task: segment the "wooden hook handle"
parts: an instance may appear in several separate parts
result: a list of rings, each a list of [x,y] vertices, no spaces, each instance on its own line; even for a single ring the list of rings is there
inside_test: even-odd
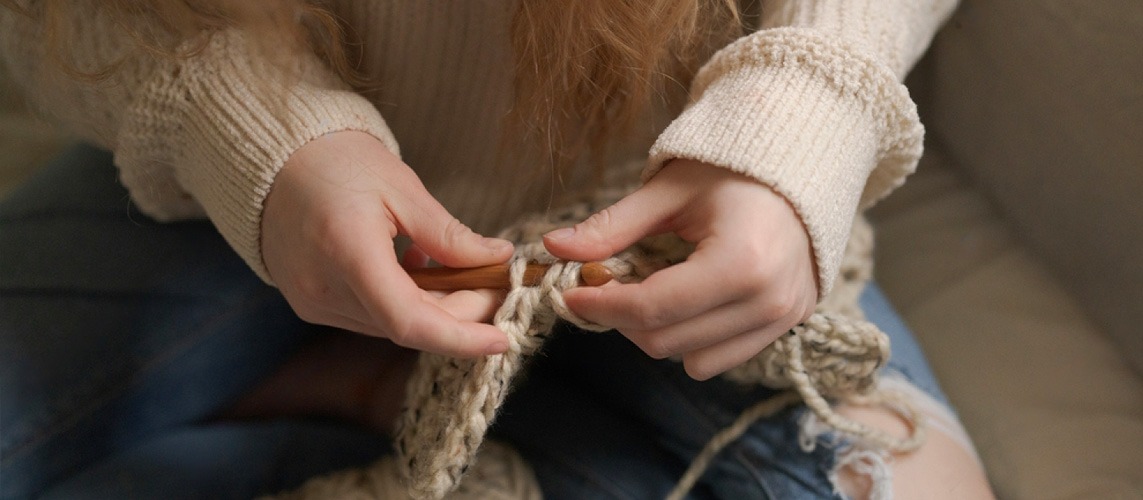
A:
[[[460,269],[448,268],[431,268],[413,269],[407,271],[417,286],[425,290],[450,291],[472,289],[500,289],[507,290],[511,288],[508,263],[481,267]],[[598,286],[613,280],[612,272],[600,262],[589,262],[582,266],[580,272],[580,286]],[[550,266],[543,264],[528,264],[522,281],[525,286],[537,286]]]

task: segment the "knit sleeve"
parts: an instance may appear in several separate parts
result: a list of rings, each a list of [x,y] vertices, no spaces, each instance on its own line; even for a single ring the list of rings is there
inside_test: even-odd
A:
[[[720,50],[701,68],[692,83],[689,105],[658,138],[651,151],[644,179],[652,177],[669,159],[686,158],[722,166],[762,181],[789,200],[808,230],[819,272],[819,291],[824,295],[832,288],[855,213],[885,196],[912,172],[921,154],[923,133],[914,105],[901,80],[927,46],[933,34],[955,6],[955,0],[775,0],[764,2],[761,28]]]
[[[76,11],[68,29],[73,29],[74,63],[80,70],[114,66],[113,77],[96,83],[52,72],[53,65],[43,63],[47,53],[38,24],[25,16],[0,7],[0,47],[10,74],[27,89],[31,102],[80,137],[112,150],[121,180],[140,210],[158,220],[166,221],[207,216],[233,248],[263,280],[270,281],[261,256],[260,233],[263,204],[276,175],[289,156],[308,141],[333,131],[356,130],[371,133],[397,154],[397,142],[373,105],[352,91],[316,57],[308,54],[289,59],[290,66],[265,60],[264,51],[238,29],[215,33],[192,57],[175,60],[155,58],[133,48],[130,39],[117,33],[112,23],[95,12]]]

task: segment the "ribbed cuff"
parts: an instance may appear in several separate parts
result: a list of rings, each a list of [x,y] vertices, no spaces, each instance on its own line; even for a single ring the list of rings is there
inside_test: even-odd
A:
[[[782,28],[756,33],[726,47],[701,69],[691,88],[692,103],[661,135],[652,148],[644,179],[650,179],[669,159],[686,158],[720,166],[753,177],[787,198],[802,220],[810,236],[819,273],[819,291],[823,296],[832,288],[856,211],[888,193],[911,172],[920,156],[923,133],[914,105],[890,68],[857,51],[849,49],[843,41],[822,36],[808,29]]]
[[[397,155],[398,144],[377,110],[366,99],[346,89],[316,61],[303,61],[310,65],[288,74],[274,65],[251,56],[254,52],[242,42],[241,34],[216,34],[206,51],[153,81],[138,100],[119,145],[118,157],[124,164],[170,161],[177,186],[189,193],[235,250],[264,281],[271,282],[261,255],[261,221],[264,202],[276,175],[292,153],[311,140],[331,132],[347,130],[363,131],[376,137]],[[155,207],[160,218],[180,216],[178,207]]]

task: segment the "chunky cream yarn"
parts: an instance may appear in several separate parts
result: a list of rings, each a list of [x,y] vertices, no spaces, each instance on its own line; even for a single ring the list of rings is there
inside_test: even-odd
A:
[[[587,330],[602,331],[608,327],[586,322],[567,309],[560,292],[577,285],[581,263],[558,261],[544,250],[539,237],[548,231],[575,223],[623,195],[615,190],[578,203],[550,218],[532,217],[500,234],[519,243],[511,265],[511,288],[493,323],[508,334],[510,345],[506,353],[473,360],[459,360],[423,352],[408,385],[404,412],[398,423],[396,454],[368,470],[345,472],[312,481],[287,498],[417,498],[530,498],[539,491],[521,459],[502,445],[484,445],[484,437],[509,391],[514,377],[548,337],[555,322],[563,318]],[[680,480],[672,498],[684,497],[719,450],[742,434],[754,421],[795,403],[802,402],[814,413],[819,424],[867,449],[885,452],[914,450],[924,439],[924,420],[902,398],[876,389],[877,371],[889,358],[888,337],[863,318],[856,301],[871,273],[872,232],[861,218],[856,223],[842,263],[841,278],[833,291],[820,302],[815,314],[749,361],[723,375],[738,383],[761,384],[786,391],[747,410],[739,419],[712,439]],[[619,281],[640,281],[657,270],[685,259],[692,247],[672,236],[658,236],[643,241],[604,262]],[[834,413],[830,400],[892,405],[909,421],[914,432],[906,438],[897,438]],[[524,266],[531,261],[552,265],[538,286],[523,286]]]

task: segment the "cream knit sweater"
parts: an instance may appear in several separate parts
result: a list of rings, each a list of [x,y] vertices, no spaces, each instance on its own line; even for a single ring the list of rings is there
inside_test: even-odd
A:
[[[587,178],[564,178],[500,152],[502,118],[511,106],[513,69],[507,28],[516,4],[511,0],[333,0],[327,3],[362,37],[366,74],[378,89],[367,98],[352,92],[314,57],[296,61],[304,77],[288,80],[262,61],[240,32],[217,35],[201,55],[178,63],[157,61],[130,53],[130,44],[98,10],[74,11],[73,26],[81,62],[95,67],[124,58],[122,72],[112,80],[95,85],[51,76],[39,34],[27,19],[0,7],[0,50],[11,74],[26,88],[33,102],[81,137],[113,150],[122,181],[141,210],[162,221],[207,216],[256,273],[268,280],[259,247],[262,206],[277,173],[290,154],[311,139],[333,131],[360,130],[376,136],[415,170],[432,194],[455,215],[481,233],[493,232],[528,211],[543,211],[563,194],[584,188]],[[923,130],[902,80],[957,0],[764,0],[757,30],[715,53],[694,79],[685,110],[668,123],[651,119],[612,156],[609,183],[626,183],[651,176],[671,158],[693,158],[744,173],[770,185],[790,201],[808,229],[819,268],[822,294],[831,289],[854,215],[892,190],[913,170],[922,150]]]

